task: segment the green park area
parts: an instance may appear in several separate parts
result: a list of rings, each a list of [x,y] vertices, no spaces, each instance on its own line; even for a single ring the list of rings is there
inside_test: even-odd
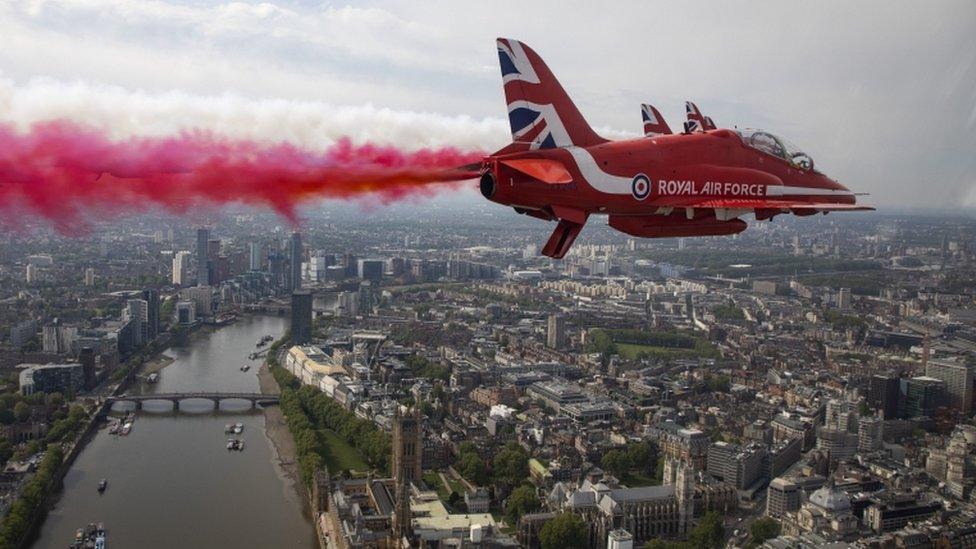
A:
[[[723,249],[708,250],[696,248],[681,250],[655,250],[653,260],[692,267],[701,275],[708,276],[721,275],[741,277],[774,276],[795,276],[818,275],[846,278],[856,273],[872,280],[874,274],[880,274],[883,266],[879,261],[867,259],[852,259],[815,256],[797,256],[793,254],[764,250],[737,250],[734,255]]]
[[[330,471],[379,471],[381,475],[388,472],[391,444],[390,436],[381,430],[371,421],[360,418],[317,389],[301,385],[297,378],[276,363],[277,348],[287,339],[281,339],[270,347],[268,361],[271,372],[281,389],[280,406],[296,445],[297,459],[302,479],[308,486],[315,471],[326,465]]]
[[[640,471],[632,470],[622,474],[620,478],[621,483],[628,487],[658,486],[662,483],[654,476]]]
[[[618,329],[603,329],[597,328],[589,331],[590,342],[588,344],[588,351],[604,354],[617,354],[628,359],[651,358],[671,359],[676,358],[719,358],[719,351],[704,337],[672,331],[649,331]]]
[[[429,488],[437,491],[439,497],[442,501],[446,501],[450,498],[450,493],[444,485],[436,471],[427,471],[423,473],[422,478]]]
[[[345,470],[356,471],[367,471],[371,469],[364,457],[358,450],[329,428],[317,431],[320,447],[319,453],[330,471],[341,471]]]

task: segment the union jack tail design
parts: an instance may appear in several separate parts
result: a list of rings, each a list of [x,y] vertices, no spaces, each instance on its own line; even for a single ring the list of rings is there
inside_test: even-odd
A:
[[[520,41],[499,38],[497,46],[514,146],[510,146],[503,150],[531,150],[573,146],[589,146],[607,141],[594,132],[542,59],[531,49]]]
[[[642,116],[644,133],[646,137],[651,137],[664,134],[672,134],[670,127],[655,107],[649,104],[642,104]]]
[[[695,104],[690,101],[686,101],[686,106],[687,120],[690,122],[694,121],[698,124],[693,131],[704,131],[718,129],[710,117],[703,115]]]

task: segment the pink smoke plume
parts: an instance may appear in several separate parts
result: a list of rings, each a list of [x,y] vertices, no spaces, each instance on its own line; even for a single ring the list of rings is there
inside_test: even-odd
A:
[[[369,144],[355,145],[344,139],[323,150],[309,150],[285,143],[272,144],[226,139],[201,130],[167,138],[134,138],[114,142],[103,132],[67,121],[59,120],[35,124],[26,132],[18,132],[11,126],[0,124],[0,217],[0,226],[16,227],[17,214],[28,212],[39,214],[63,234],[84,231],[92,219],[109,219],[159,206],[178,214],[191,210],[235,203],[268,207],[297,224],[296,207],[309,200],[366,198],[383,204],[414,196],[425,196],[477,175],[476,170],[455,168],[479,162],[485,153],[444,148],[406,152],[395,147]]]

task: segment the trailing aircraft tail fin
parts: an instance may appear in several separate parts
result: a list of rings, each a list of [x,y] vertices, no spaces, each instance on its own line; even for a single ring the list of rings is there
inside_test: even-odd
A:
[[[672,134],[670,127],[655,107],[649,104],[641,104],[642,114],[644,135],[648,137],[665,134]]]

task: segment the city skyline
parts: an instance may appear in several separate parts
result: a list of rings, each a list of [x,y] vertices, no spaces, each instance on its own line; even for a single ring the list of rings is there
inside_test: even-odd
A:
[[[933,542],[964,534],[976,472],[976,431],[972,426],[976,221],[962,217],[877,214],[804,218],[763,225],[730,238],[635,239],[597,225],[560,261],[537,255],[542,225],[480,205],[406,220],[394,208],[368,220],[347,204],[314,212],[298,236],[269,212],[230,212],[193,223],[160,214],[112,221],[80,239],[42,230],[0,236],[0,370],[8,375],[0,405],[0,451],[9,443],[14,470],[45,442],[70,450],[77,429],[91,424],[96,431],[70,461],[72,478],[37,534],[38,548],[60,547],[80,526],[88,540],[106,534],[113,543],[149,543],[148,533],[194,523],[179,511],[142,512],[156,502],[194,492],[181,508],[209,518],[189,538],[232,540],[240,546],[275,546],[287,539],[312,548],[324,539],[406,538],[416,545],[476,531],[485,542],[550,547],[558,524],[581,529],[587,547],[716,536],[738,548],[753,543],[848,543],[915,536],[920,524]],[[242,484],[238,466],[246,470],[248,492],[226,514],[212,511]],[[291,499],[309,489],[317,528]],[[29,415],[21,404],[43,400],[53,407]],[[321,445],[308,445],[312,431],[331,433]],[[202,263],[209,277],[201,286],[197,271]],[[604,509],[628,508],[619,520]],[[144,475],[143,461],[159,474]]]

